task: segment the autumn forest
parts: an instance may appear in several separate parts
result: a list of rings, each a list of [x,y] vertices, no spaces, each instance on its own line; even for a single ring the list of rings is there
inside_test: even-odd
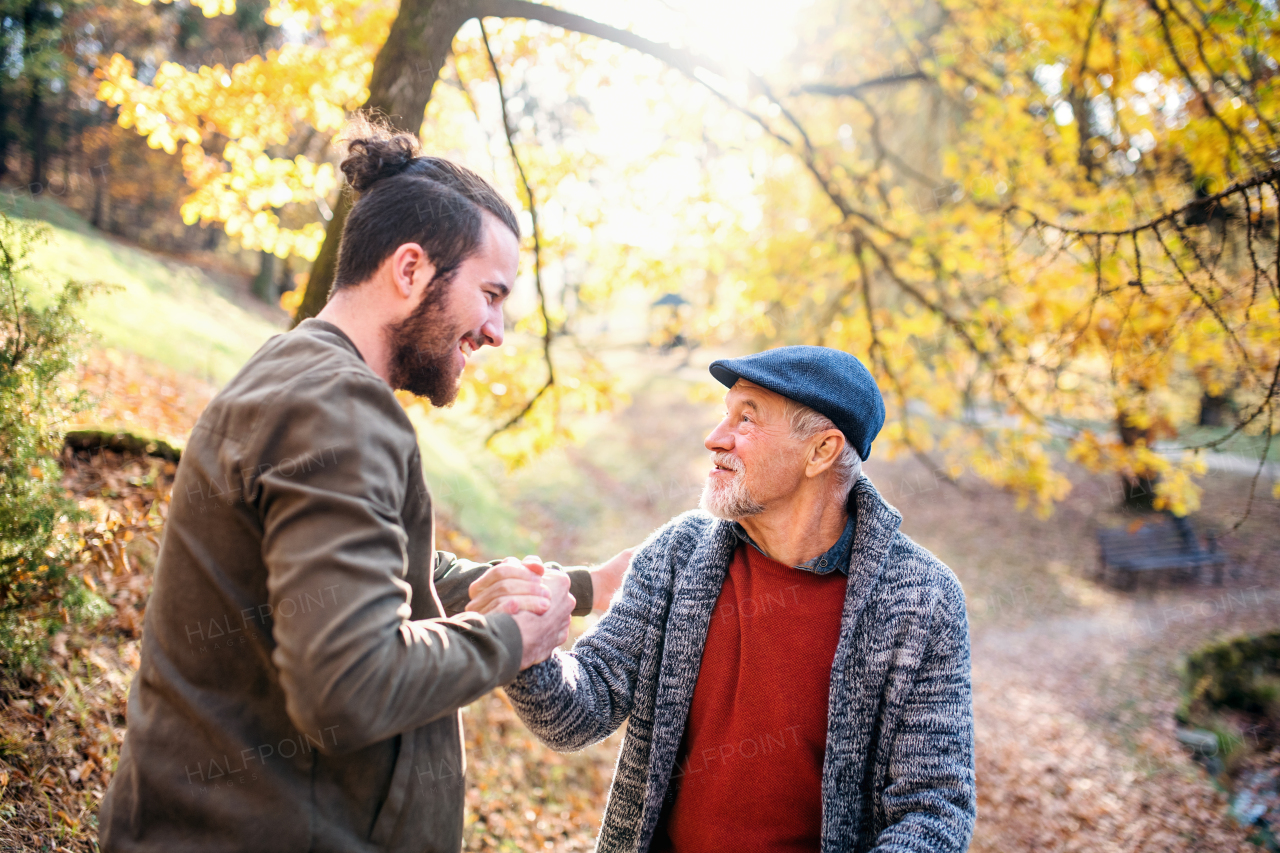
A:
[[[807,0],[803,2],[426,0],[4,0],[0,12],[0,850],[98,850],[98,809],[118,764],[156,564],[183,452],[200,413],[261,345],[325,308],[354,195],[339,168],[356,117],[418,137],[422,151],[475,169],[513,205],[521,228],[519,270],[505,315],[505,342],[472,356],[452,407],[396,392],[415,430],[436,516],[436,547],[477,561],[535,553],[567,565],[597,564],[698,503],[724,390],[706,371],[710,361],[794,344],[834,348],[858,357],[881,389],[886,420],[863,471],[903,517],[902,530],[949,565],[963,586],[971,641],[977,810],[971,850],[1280,851],[1280,86],[1280,11],[1271,0]],[[556,753],[527,730],[501,688],[465,707],[465,850],[594,850],[622,733],[579,752]],[[596,625],[600,613],[573,619],[572,637]]]

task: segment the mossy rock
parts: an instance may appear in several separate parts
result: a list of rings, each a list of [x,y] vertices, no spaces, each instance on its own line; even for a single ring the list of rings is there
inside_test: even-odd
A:
[[[176,463],[180,460],[181,448],[158,438],[121,431],[85,429],[67,432],[64,437],[64,445],[73,451],[88,452],[99,450],[108,450],[125,455],[149,456]]]
[[[1280,723],[1280,630],[1255,636],[1236,638],[1209,644],[1188,656],[1185,669],[1186,700],[1182,716],[1193,717],[1199,712],[1229,709],[1266,717]]]

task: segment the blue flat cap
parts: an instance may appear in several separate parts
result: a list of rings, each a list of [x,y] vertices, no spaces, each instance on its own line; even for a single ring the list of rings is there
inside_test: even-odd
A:
[[[708,367],[712,375],[726,387],[731,387],[741,378],[809,407],[830,419],[865,461],[869,457],[872,442],[884,424],[885,410],[882,395],[869,371],[855,356],[835,349],[813,346],[786,346],[738,358],[716,360]]]

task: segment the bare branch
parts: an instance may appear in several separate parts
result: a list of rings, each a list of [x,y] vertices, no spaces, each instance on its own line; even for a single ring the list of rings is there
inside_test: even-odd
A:
[[[915,81],[928,81],[932,82],[933,78],[920,71],[903,74],[888,75],[849,85],[827,84],[810,84],[802,86],[792,92],[793,94],[804,93],[839,97],[843,96],[856,97],[871,89],[891,87]]]
[[[1030,217],[1035,225],[1051,227],[1067,235],[1072,235],[1080,238],[1102,236],[1128,236],[1142,231],[1151,230],[1163,224],[1171,222],[1193,210],[1205,210],[1222,200],[1250,189],[1280,181],[1280,169],[1272,169],[1252,179],[1240,182],[1218,193],[1203,199],[1199,199],[1128,229],[1108,230],[1094,230],[1073,228],[1050,221],[1023,207],[1016,205],[1008,207],[1008,212],[1021,212]]]
[[[507,109],[507,104],[502,77],[490,44],[482,18],[479,22],[484,46],[497,83],[505,136],[518,174],[525,192],[530,213],[534,255],[535,284],[539,302],[539,308],[544,322],[543,351],[548,373],[547,381],[528,402],[521,411],[488,436],[486,443],[524,418],[534,405],[556,382],[551,349],[554,334],[542,280],[541,245],[538,212],[532,188],[514,143],[514,133]]]
[[[908,397],[900,378],[888,362],[884,345],[880,338],[875,320],[873,304],[871,300],[871,281],[864,254],[864,245],[860,242],[855,245],[853,253],[859,272],[859,281],[870,334],[869,354],[872,361],[878,364],[893,385],[899,400],[904,442],[916,458],[934,472],[943,471],[945,480],[954,486],[959,485],[943,467],[939,465],[922,449],[918,447],[912,438],[910,428],[910,409]]]
[[[698,81],[696,71],[700,68],[722,77],[728,76],[724,68],[713,60],[674,46],[658,43],[622,29],[610,26],[588,18],[548,6],[523,0],[481,0],[473,6],[475,17],[517,18],[538,21],[572,31],[607,40],[652,56]]]
[[[733,110],[749,118],[773,138],[788,148],[796,149],[796,143],[751,109],[736,102],[697,72],[701,69],[723,78],[730,75],[719,63],[688,51],[653,41],[621,29],[551,7],[522,0],[484,0],[476,5],[476,17],[485,16],[536,20],[576,32],[601,38],[655,57],[702,85]],[[845,219],[857,219],[898,240],[905,239],[900,235],[889,231],[872,216],[851,206],[829,183],[816,167],[812,147],[803,128],[787,113],[788,118],[799,133],[807,137],[802,141],[809,154],[805,159],[806,164]],[[777,98],[769,94],[769,99],[782,108]],[[763,85],[763,81],[755,77],[756,84]]]
[[[1148,0],[1148,5],[1156,15],[1160,23],[1163,38],[1169,50],[1169,54],[1188,84],[1200,99],[1201,104],[1212,119],[1224,129],[1233,152],[1237,147],[1237,140],[1242,138],[1252,154],[1261,156],[1249,138],[1230,126],[1214,108],[1207,94],[1201,90],[1193,75],[1178,52],[1177,45],[1168,22],[1167,10],[1161,8],[1157,0]]]

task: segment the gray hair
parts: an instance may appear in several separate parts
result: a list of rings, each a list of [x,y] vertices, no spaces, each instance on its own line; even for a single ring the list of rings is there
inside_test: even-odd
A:
[[[800,403],[787,399],[785,413],[789,423],[791,438],[798,440],[806,440],[825,430],[838,429],[830,419],[813,409]],[[844,448],[833,464],[832,469],[835,474],[837,483],[842,489],[842,497],[847,498],[849,492],[861,475],[862,460],[858,453],[846,437]]]

